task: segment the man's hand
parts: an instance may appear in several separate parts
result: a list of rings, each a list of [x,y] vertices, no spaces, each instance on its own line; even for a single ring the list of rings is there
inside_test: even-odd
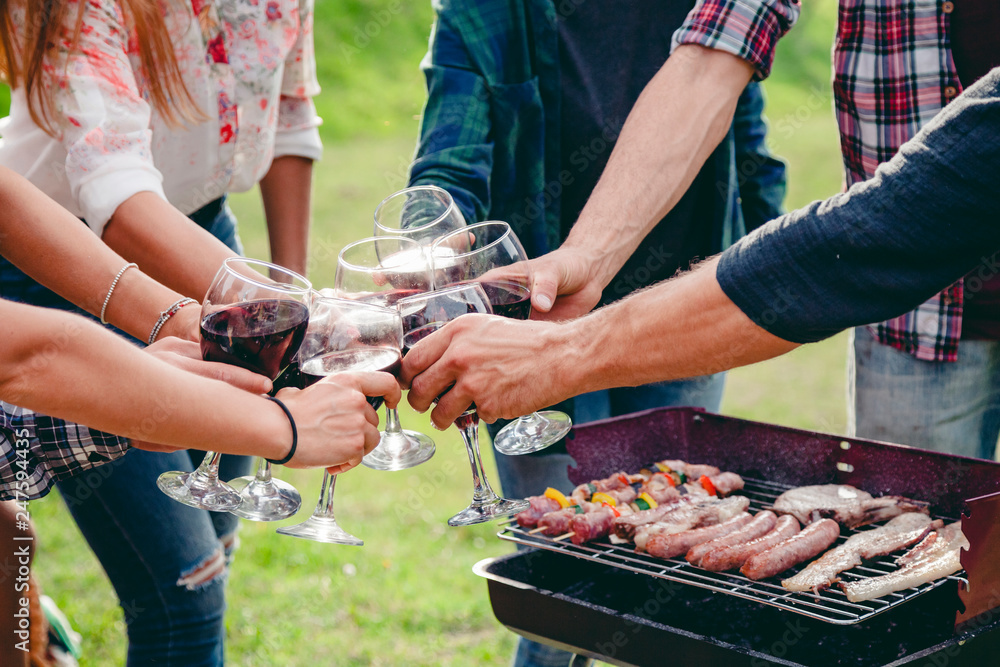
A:
[[[380,440],[378,415],[367,401],[367,397],[382,396],[389,407],[396,407],[401,397],[401,391],[394,377],[388,373],[372,372],[368,373],[341,373],[330,376],[303,390],[288,388],[279,391],[276,396],[285,403],[295,419],[298,436],[298,446],[295,456],[285,465],[295,468],[326,467],[331,474],[340,474],[360,464],[362,457],[374,449]]]
[[[564,354],[564,347],[557,345],[554,339],[560,327],[554,323],[512,320],[496,316],[472,314],[459,317],[421,341],[407,352],[400,377],[402,383],[410,387],[408,402],[419,411],[425,411],[438,399],[430,418],[438,428],[444,429],[473,403],[483,421],[492,422],[499,418],[514,418],[566,398],[574,392],[565,390],[573,380],[561,371],[559,355]]]
[[[529,262],[532,279],[532,319],[547,320],[558,320],[575,319],[591,311],[599,302],[604,286],[597,270],[597,251],[587,251],[565,246]]]

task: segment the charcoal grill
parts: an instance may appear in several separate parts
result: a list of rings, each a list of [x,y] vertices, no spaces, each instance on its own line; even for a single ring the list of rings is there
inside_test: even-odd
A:
[[[929,501],[933,514],[946,520],[961,518],[972,548],[962,554],[963,573],[866,603],[850,603],[839,590],[818,594],[789,593],[775,580],[753,582],[739,575],[701,571],[681,559],[659,560],[604,541],[581,546],[528,533],[511,523],[500,532],[500,538],[538,548],[476,564],[476,572],[487,579],[495,616],[511,629],[534,640],[617,664],[786,665],[983,665],[1000,663],[1000,574],[1000,464],[864,440],[821,434],[715,415],[689,408],[654,410],[577,427],[566,447],[578,465],[568,471],[576,484],[624,470],[633,471],[666,457],[711,464],[743,475],[754,510],[767,506],[785,489],[808,484],[846,483],[878,495],[893,494]],[[881,559],[846,573],[847,578],[874,576],[893,570],[891,559]]]

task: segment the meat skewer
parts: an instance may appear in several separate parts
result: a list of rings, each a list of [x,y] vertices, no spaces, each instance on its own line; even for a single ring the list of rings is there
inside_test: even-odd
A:
[[[786,515],[779,518],[776,523],[774,529],[764,535],[744,544],[724,547],[710,551],[700,560],[700,567],[710,571],[716,572],[740,568],[751,557],[766,550],[787,539],[799,532],[799,521],[792,516]]]
[[[535,528],[538,524],[539,520],[547,513],[559,510],[563,507],[558,500],[542,495],[544,496],[532,496],[526,499],[529,501],[529,508],[516,515],[516,521],[521,528]]]
[[[684,554],[694,546],[734,532],[752,522],[753,518],[749,513],[743,512],[728,520],[718,524],[672,534],[661,534],[652,536],[647,542],[646,547],[647,552],[654,557],[667,559]]]
[[[869,577],[861,580],[840,584],[850,602],[857,602],[874,599],[896,591],[915,587],[933,580],[953,574],[961,569],[960,557],[961,549],[970,547],[968,541],[961,531],[959,522],[947,526],[935,534],[935,538],[925,547],[923,542],[899,560],[905,563],[899,570],[877,577]],[[908,558],[913,552],[918,552],[915,556]]]
[[[803,530],[784,541],[748,559],[741,568],[741,573],[754,581],[774,576],[818,555],[830,547],[836,540],[840,533],[840,525],[831,519],[822,519],[810,524]]]
[[[890,554],[914,544],[921,540],[928,532],[941,525],[941,521],[932,521],[929,516],[919,513],[906,513],[894,518],[883,526],[856,534],[847,539],[843,544],[830,550],[793,577],[782,581],[782,586],[787,590],[800,592],[824,589],[839,581],[838,574],[861,564],[862,560]]]
[[[623,471],[603,479],[591,481],[585,484],[578,485],[573,491],[570,498],[578,502],[589,501],[595,493],[602,492],[611,495],[623,489],[631,489],[633,498],[623,502],[630,502],[638,494],[630,487],[634,483],[645,481],[645,477],[640,474],[629,475]]]
[[[763,511],[755,515],[752,521],[734,533],[694,546],[687,552],[686,559],[691,564],[698,565],[703,557],[712,550],[746,543],[764,535],[772,530],[776,524],[778,518],[773,512]]]

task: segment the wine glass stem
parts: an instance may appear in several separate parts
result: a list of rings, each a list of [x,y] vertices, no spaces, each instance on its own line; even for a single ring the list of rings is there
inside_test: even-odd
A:
[[[402,429],[400,424],[397,410],[386,407],[386,425],[385,432],[386,434],[397,435],[402,434]]]
[[[479,420],[477,411],[471,410],[464,414],[457,420],[462,438],[466,446],[472,471],[474,490],[473,494],[474,502],[482,502],[497,498],[486,477],[483,469],[480,455],[478,430]]]
[[[258,468],[255,477],[255,481],[261,484],[270,484],[272,480],[271,463],[263,457],[259,457]]]
[[[215,481],[219,479],[219,465],[221,458],[221,453],[215,452],[207,452],[198,468],[197,472],[208,477],[210,480]]]
[[[335,485],[337,476],[329,473],[325,471],[321,492],[314,516],[324,518],[334,518],[333,503]]]

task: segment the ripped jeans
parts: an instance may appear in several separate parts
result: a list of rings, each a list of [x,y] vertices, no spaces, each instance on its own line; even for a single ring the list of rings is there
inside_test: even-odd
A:
[[[202,451],[183,451],[164,453],[132,450],[120,459],[58,484],[63,499],[115,588],[124,615],[129,641],[127,663],[130,667],[153,665],[168,667],[215,667],[223,665],[225,590],[228,560],[236,544],[237,516],[189,508],[165,496],[156,485],[158,474],[171,470],[193,470],[202,458]],[[0,259],[0,297],[66,310],[82,312],[33,281],[4,260]],[[239,253],[240,248],[235,219],[222,199],[191,215],[196,222]],[[220,477],[225,480],[251,473],[251,458],[225,455],[220,463]],[[44,526],[38,528],[44,540]]]

